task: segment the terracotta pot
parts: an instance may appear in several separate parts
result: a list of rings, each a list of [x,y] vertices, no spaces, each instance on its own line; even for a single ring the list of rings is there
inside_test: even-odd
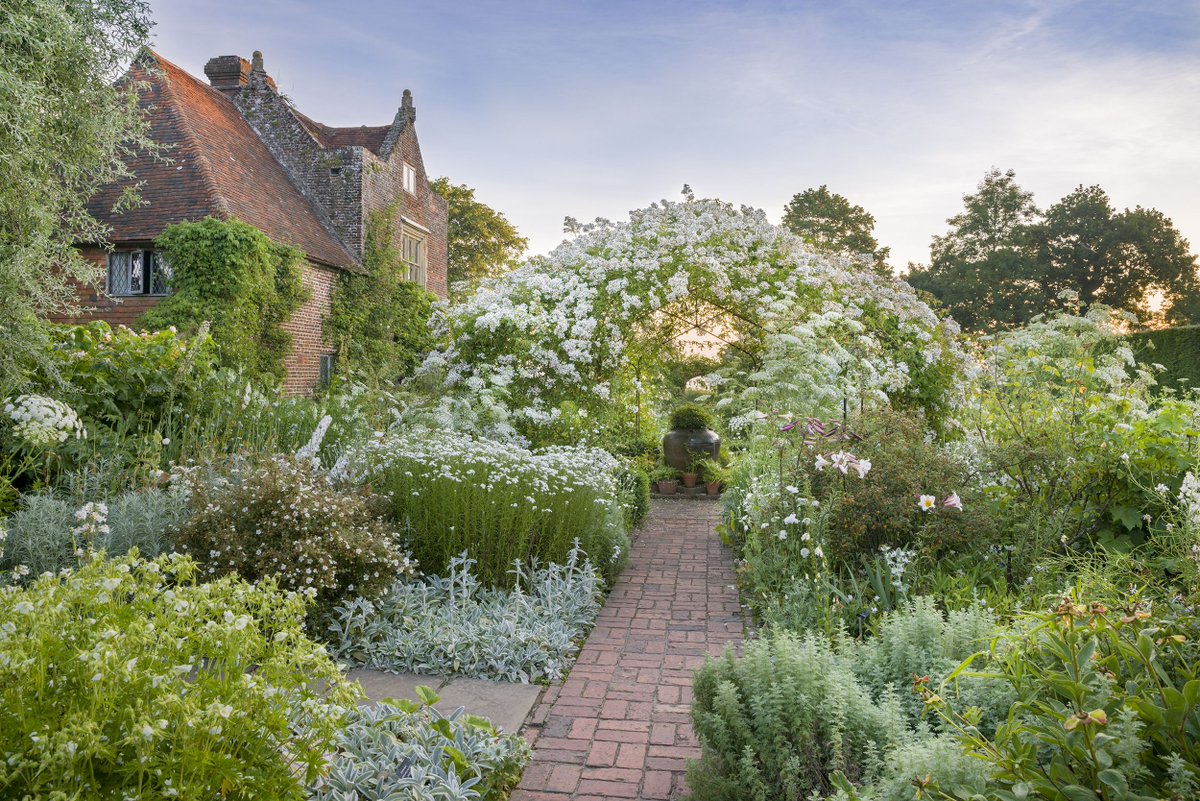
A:
[[[677,429],[669,432],[663,437],[663,456],[665,464],[680,471],[687,471],[691,466],[693,457],[700,455],[717,460],[721,441],[719,435],[709,429]]]
[[[720,495],[721,489],[721,482],[706,483],[706,491],[709,496],[716,496]]]
[[[658,493],[665,495],[671,495],[676,494],[677,488],[677,482],[673,480],[668,481],[661,481],[657,483]]]
[[[694,488],[698,482],[699,476],[697,473],[687,472],[682,473],[682,481],[685,488]]]

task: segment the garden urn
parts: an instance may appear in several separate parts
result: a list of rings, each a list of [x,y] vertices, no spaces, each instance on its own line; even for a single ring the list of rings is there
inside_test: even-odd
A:
[[[691,472],[691,466],[698,455],[717,461],[719,453],[721,440],[717,433],[708,429],[696,429],[673,429],[663,437],[663,458],[666,465],[683,472]]]

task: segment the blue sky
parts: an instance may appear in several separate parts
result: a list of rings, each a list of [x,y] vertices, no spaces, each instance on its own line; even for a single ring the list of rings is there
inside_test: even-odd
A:
[[[929,242],[990,167],[1011,168],[1044,208],[1081,183],[1104,186],[1117,207],[1140,205],[1160,208],[1200,250],[1200,3],[1182,0],[970,1],[678,2],[671,0],[570,2],[408,2],[380,0],[151,0],[157,24],[154,45],[162,55],[199,76],[209,56],[263,50],[268,71],[305,114],[333,126],[390,123],[405,87],[414,92],[426,169],[476,188],[480,199],[505,213],[542,253],[560,242],[563,216],[617,218],[690,184],[698,194],[762,208],[776,221],[792,194],[824,183],[875,214],[879,241],[893,248],[893,264],[927,260]]]

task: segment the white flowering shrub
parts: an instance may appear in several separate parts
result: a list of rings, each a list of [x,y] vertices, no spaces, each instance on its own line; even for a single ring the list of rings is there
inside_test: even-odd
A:
[[[371,485],[379,495],[386,495],[391,521],[403,533],[425,572],[440,572],[464,550],[476,563],[475,573],[486,585],[511,585],[513,561],[563,562],[577,540],[590,560],[611,580],[616,576],[630,547],[618,482],[619,465],[609,453],[596,449],[562,447],[531,451],[512,444],[449,432],[417,429],[397,431],[367,444],[339,466],[341,471]]]
[[[388,593],[378,600],[356,599],[335,609],[327,630],[337,656],[383,670],[439,675],[462,675],[526,683],[556,681],[563,676],[599,611],[603,582],[598,570],[576,549],[571,550],[562,564],[535,566],[513,565],[514,585],[510,591],[483,587],[471,571],[475,563],[464,556],[452,560],[445,575],[397,581]]]
[[[421,703],[403,700],[352,711],[326,773],[313,785],[309,801],[392,801],[399,799],[414,801],[505,801],[533,753],[522,736],[499,733],[487,720],[467,714],[461,709],[444,716],[432,706],[439,698],[425,687],[418,687]]]
[[[1127,548],[1167,534],[1169,495],[1154,490],[1160,484],[1176,492],[1186,472],[1196,468],[1196,451],[1190,440],[1200,429],[1200,415],[1195,404],[1170,395],[1154,396],[1153,366],[1137,362],[1121,334],[1127,320],[1100,306],[1082,315],[1060,314],[984,341],[972,390],[955,418],[964,438],[961,448],[978,478],[978,487],[1007,537],[1002,544],[1013,546],[1020,573],[1027,575],[1032,561],[1049,548],[1075,550],[1103,545]]]
[[[4,402],[3,411],[12,423],[12,434],[28,445],[46,448],[65,442],[71,438],[81,439],[86,436],[82,421],[71,407],[60,401],[41,395],[24,394]]]
[[[627,222],[596,221],[551,252],[486,285],[464,303],[446,310],[450,343],[429,355],[420,373],[439,378],[447,389],[507,407],[506,426],[534,439],[561,416],[564,401],[608,419],[628,422],[660,378],[661,355],[675,356],[668,342],[692,329],[697,318],[707,319],[754,358],[741,376],[726,376],[746,387],[740,397],[741,414],[784,396],[795,411],[814,414],[845,395],[902,398],[936,410],[945,406],[954,369],[953,324],[941,321],[904,283],[882,277],[855,264],[809,253],[798,237],[769,223],[763,211],[688,196],[683,202],[663,202],[632,212]]]
[[[271,575],[287,590],[311,592],[317,599],[316,612],[323,612],[344,598],[378,595],[399,575],[410,573],[415,567],[395,529],[379,516],[383,499],[362,489],[340,486],[308,459],[275,455],[233,460],[211,469],[193,470],[183,478],[190,496],[190,517],[181,525],[176,538],[179,549],[197,561],[203,574],[212,577],[234,573],[253,581]]]
[[[151,801],[174,798],[302,799],[305,780],[314,780],[335,743],[343,707],[353,703],[357,695],[319,645],[302,635],[306,601],[300,594],[281,592],[271,578],[252,585],[231,576],[205,583],[192,560],[174,555],[150,561],[132,556],[119,559],[98,558],[77,569],[39,578],[26,588],[0,588],[0,796],[7,798],[115,798]]]

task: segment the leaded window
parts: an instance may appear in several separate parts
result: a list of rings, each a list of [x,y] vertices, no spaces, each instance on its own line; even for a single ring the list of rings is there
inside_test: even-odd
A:
[[[115,251],[108,255],[106,290],[108,295],[116,297],[142,295],[162,296],[169,293],[171,273],[169,265],[160,253],[148,250]]]

